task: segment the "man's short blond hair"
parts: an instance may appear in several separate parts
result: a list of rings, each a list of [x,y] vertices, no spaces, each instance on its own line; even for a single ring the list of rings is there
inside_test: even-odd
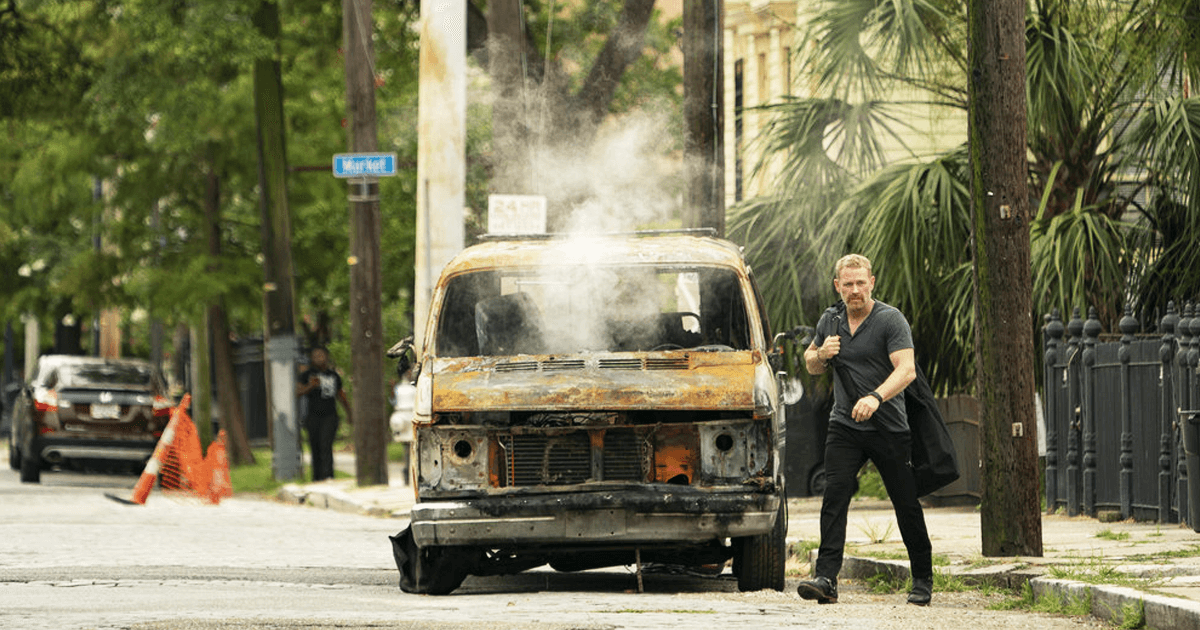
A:
[[[864,268],[870,276],[872,270],[872,265],[870,260],[864,256],[857,254],[849,254],[839,259],[835,265],[835,279],[840,276],[842,270],[848,268]]]

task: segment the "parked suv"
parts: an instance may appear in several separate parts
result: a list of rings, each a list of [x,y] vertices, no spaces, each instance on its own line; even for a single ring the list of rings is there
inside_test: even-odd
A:
[[[149,459],[169,419],[170,405],[162,375],[147,362],[134,359],[115,359],[62,355],[44,355],[38,359],[33,376],[17,398],[12,417],[13,425],[9,440],[10,467],[20,471],[21,482],[37,483],[44,468],[55,465],[85,466],[99,464],[109,467],[116,465],[139,469]]]
[[[741,590],[783,589],[787,514],[782,469],[785,430],[767,319],[750,271],[738,247],[699,231],[594,237],[495,238],[466,249],[446,266],[437,284],[417,365],[413,475],[417,497],[409,527],[392,538],[403,591],[441,595],[455,590],[468,575],[510,574],[545,564],[563,571],[645,563],[721,567],[730,559]],[[390,354],[408,357],[402,341]]]

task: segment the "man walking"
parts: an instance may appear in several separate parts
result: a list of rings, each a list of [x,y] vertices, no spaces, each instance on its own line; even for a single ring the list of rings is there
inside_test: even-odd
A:
[[[348,421],[352,424],[351,410],[339,375],[329,363],[327,350],[317,346],[311,350],[309,367],[299,375],[296,395],[306,397],[307,407],[305,425],[308,432],[312,464],[312,480],[317,481],[334,477],[333,444],[337,433],[339,421],[337,409],[338,400],[346,410]]]
[[[904,389],[917,377],[911,328],[900,310],[872,298],[875,281],[868,258],[853,253],[836,261],[834,285],[843,302],[825,312],[818,322],[813,340],[803,355],[807,371],[815,375],[834,369],[834,405],[830,416],[824,463],[827,483],[823,498],[820,521],[821,541],[813,579],[802,581],[797,589],[800,596],[823,604],[837,602],[837,577],[842,567],[849,505],[855,491],[858,471],[870,459],[878,469],[894,508],[901,535],[908,552],[913,585],[907,600],[910,604],[929,605],[932,593],[932,550],[910,465],[911,435],[905,410]]]

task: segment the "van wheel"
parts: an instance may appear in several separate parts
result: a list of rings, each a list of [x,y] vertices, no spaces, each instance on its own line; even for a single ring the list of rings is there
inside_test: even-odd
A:
[[[784,590],[785,574],[787,522],[786,498],[781,496],[780,505],[773,528],[769,533],[758,536],[751,536],[734,539],[735,554],[734,559],[739,591],[746,592],[768,589],[778,591]]]
[[[400,575],[399,584],[402,591],[413,594],[446,595],[458,588],[478,563],[479,552],[469,547],[453,547],[439,546],[417,547],[408,527],[395,536],[391,537],[394,555]]]
[[[20,480],[24,483],[40,483],[41,464],[40,459],[36,454],[26,454],[20,457]]]

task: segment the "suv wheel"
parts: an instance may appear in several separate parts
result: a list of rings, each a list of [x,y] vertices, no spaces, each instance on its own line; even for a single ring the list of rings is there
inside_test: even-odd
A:
[[[735,564],[739,591],[746,592],[768,589],[782,591],[784,587],[786,552],[787,514],[786,497],[781,496],[780,505],[774,526],[769,533],[758,536],[752,536],[735,539]]]
[[[35,453],[30,453],[19,456],[20,464],[20,480],[24,483],[40,483],[41,463],[40,459]]]

